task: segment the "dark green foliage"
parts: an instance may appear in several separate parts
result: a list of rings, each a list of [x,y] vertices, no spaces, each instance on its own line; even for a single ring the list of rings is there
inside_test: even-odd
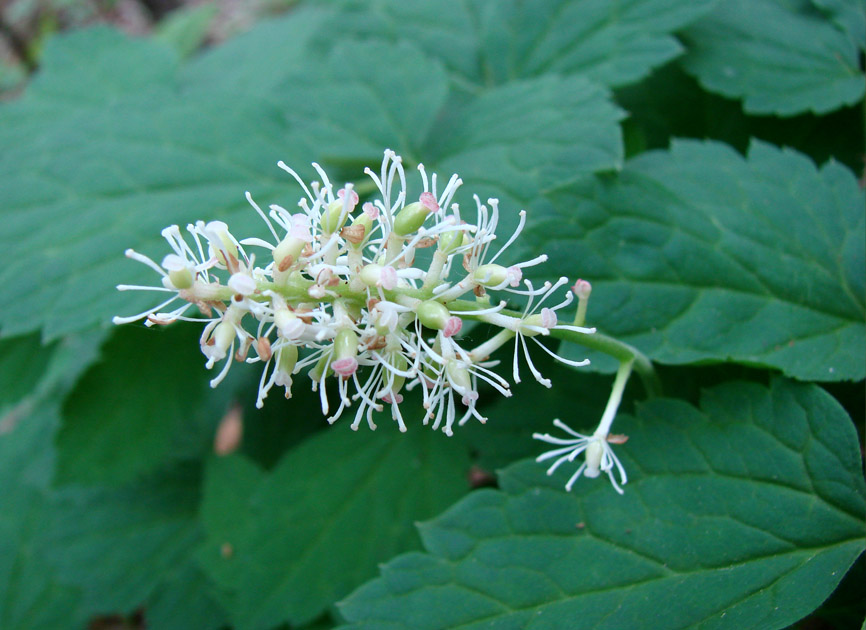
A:
[[[102,26],[50,38],[39,70],[20,98],[0,105],[0,284],[0,629],[82,629],[94,615],[140,611],[153,630],[298,627],[405,630],[444,628],[785,628],[813,612],[830,595],[864,547],[864,483],[856,427],[862,428],[866,358],[863,165],[864,5],[861,0],[446,0],[336,1],[304,4],[215,48],[194,54],[210,17],[208,8],[177,16],[154,37],[133,39]],[[564,343],[557,351],[594,362],[580,371],[539,361],[554,388],[524,382],[509,400],[486,395],[488,422],[460,428],[452,439],[423,426],[417,398],[402,403],[409,431],[350,429],[345,418],[330,428],[301,376],[289,401],[273,393],[262,410],[253,409],[258,368],[238,364],[216,391],[210,389],[194,323],[149,330],[137,324],[109,333],[111,315],[129,315],[157,302],[113,287],[153,281],[151,271],[122,257],[128,246],[161,260],[164,226],[221,218],[243,235],[266,236],[243,194],[292,208],[300,191],[274,164],[282,159],[307,176],[315,160],[346,181],[359,181],[387,147],[447,178],[456,171],[466,183],[455,200],[469,212],[473,194],[500,198],[506,234],[524,207],[529,216],[519,254],[550,254],[550,262],[526,272],[535,280],[584,277],[594,283],[588,321],[658,361],[667,398],[650,400],[634,378],[614,430],[631,438],[618,448],[630,478],[622,498],[604,481],[581,478],[570,495],[563,490],[568,465],[551,477],[531,459],[545,449],[530,437],[559,417],[579,431],[592,431],[608,397],[613,360]],[[817,614],[840,630],[864,612],[845,583]],[[232,408],[240,413],[245,433],[237,453],[218,457],[212,447],[217,426]],[[510,374],[511,345],[495,354]]]

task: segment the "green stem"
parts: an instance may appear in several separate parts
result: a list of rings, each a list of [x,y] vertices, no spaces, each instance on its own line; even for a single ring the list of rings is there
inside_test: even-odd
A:
[[[660,380],[650,359],[639,350],[631,345],[601,333],[582,333],[574,331],[552,329],[550,333],[551,337],[577,344],[590,349],[599,351],[615,358],[620,364],[634,360],[634,370],[639,374],[648,396],[652,397],[661,395],[662,391]],[[455,300],[448,305],[452,310],[465,311],[480,310],[487,307],[471,301]],[[506,309],[499,312],[510,317],[522,318],[522,313]],[[465,318],[477,320],[481,318],[470,315],[464,315]]]

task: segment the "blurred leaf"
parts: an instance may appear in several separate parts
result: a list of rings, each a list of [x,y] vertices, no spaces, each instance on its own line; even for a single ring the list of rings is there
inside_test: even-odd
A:
[[[215,587],[199,568],[191,557],[190,557],[165,571],[161,585],[148,600],[146,611],[147,628],[151,630],[217,630],[228,625],[227,613],[218,603]]]
[[[46,505],[46,491],[43,482],[51,474],[44,471],[45,466],[50,464],[50,447],[50,435],[57,422],[59,404],[55,402],[51,404],[44,403],[17,421],[14,430],[0,433],[0,522],[0,626],[6,630],[52,630],[63,627],[77,627],[85,621],[79,605],[80,595],[76,588],[62,583],[49,565],[41,539],[45,527]]]
[[[335,12],[323,3],[315,5],[302,5],[277,18],[262,20],[247,32],[232,38],[192,59],[180,69],[179,81],[190,95],[202,92],[209,94],[216,90],[223,92],[228,100],[266,97],[290,75],[297,74],[312,59],[307,56],[310,42],[321,30],[324,23]]]
[[[213,374],[204,369],[204,359],[197,349],[198,332],[191,327],[171,326],[164,329],[150,330],[138,326],[119,329],[103,350],[106,358],[87,372],[67,400],[63,412],[63,422],[56,439],[58,451],[57,480],[62,483],[121,485],[164,466],[166,462],[199,455],[210,447],[218,420],[228,407],[235,388],[230,380],[214,391],[207,385]]]
[[[47,531],[42,543],[50,552],[50,561],[63,581],[77,586],[83,591],[85,609],[90,614],[122,611],[127,613],[142,605],[168,575],[189,556],[200,535],[195,516],[199,498],[200,470],[196,464],[184,464],[117,489],[100,487],[67,487],[54,493],[47,519]]]
[[[180,57],[187,57],[201,47],[205,40],[218,9],[216,5],[204,4],[198,6],[186,7],[173,11],[164,19],[157,24],[153,39],[162,41],[175,49]]]
[[[340,606],[352,629],[519,628],[782,628],[810,612],[827,597],[863,548],[864,485],[857,435],[843,410],[818,387],[778,380],[769,389],[744,382],[722,386],[705,392],[701,411],[677,400],[656,400],[641,407],[637,418],[619,417],[614,429],[630,434],[629,443],[617,449],[631,478],[621,497],[603,480],[581,479],[571,495],[561,488],[572,471],[560,469],[552,478],[545,475],[545,466],[531,461],[518,463],[500,474],[501,491],[475,491],[438,518],[420,527],[427,553],[408,553],[383,566],[382,576],[358,590]]]
[[[6,630],[53,630],[60,627],[77,627],[85,622],[79,605],[80,595],[75,587],[62,584],[49,565],[47,551],[41,541],[45,529],[48,488],[53,460],[51,437],[59,421],[60,398],[96,354],[99,334],[63,340],[44,348],[33,336],[0,340],[0,371],[4,395],[0,405],[0,548],[0,626]],[[35,373],[35,365],[42,367],[42,375]],[[15,389],[16,376],[22,377]]]
[[[862,0],[812,0],[813,4],[827,14],[833,22],[843,29],[855,45],[861,49],[866,49],[866,3]]]
[[[827,19],[807,0],[727,0],[718,4],[713,12],[690,26],[683,33],[689,52],[682,60],[684,67],[697,78],[706,89],[734,98],[742,98],[744,110],[753,113],[772,113],[787,116],[809,111],[821,114],[855,103],[863,97],[865,80],[858,60],[860,41],[855,42],[838,24]],[[856,10],[851,6],[846,16],[853,15]],[[863,5],[859,0],[861,17],[862,21]],[[838,2],[838,6],[854,4]]]
[[[733,361],[777,368],[801,380],[861,380],[866,374],[866,331],[864,327],[864,192],[848,169],[832,162],[819,169],[801,155],[755,141],[746,160],[721,143],[675,142],[669,152],[650,152],[630,162],[620,177],[590,181],[552,196],[556,212],[542,218],[535,214],[525,239],[550,255],[550,265],[563,274],[591,279],[594,287],[588,318],[602,330],[632,344],[658,362],[678,364],[706,361]]]
[[[231,612],[234,623],[239,629],[270,628],[281,622],[300,624],[316,619],[331,603],[374,574],[377,564],[398,552],[417,547],[417,538],[410,526],[416,520],[434,515],[466,492],[468,461],[461,441],[415,426],[405,435],[386,425],[373,432],[352,432],[344,424],[313,436],[288,453],[273,471],[264,475],[247,461],[237,457],[215,461],[209,470],[203,512],[208,539],[199,556],[206,572],[228,592],[223,602]]]
[[[681,54],[682,46],[670,33],[706,13],[713,5],[715,0],[629,0],[613,3],[590,0],[562,0],[473,2],[468,0],[449,0],[445,2],[430,2],[422,0],[382,0],[363,2],[345,2],[348,12],[332,17],[333,25],[322,33],[353,34],[361,40],[380,38],[410,41],[439,59],[471,89],[546,74],[580,74],[602,85],[617,86],[641,80],[650,70]]]

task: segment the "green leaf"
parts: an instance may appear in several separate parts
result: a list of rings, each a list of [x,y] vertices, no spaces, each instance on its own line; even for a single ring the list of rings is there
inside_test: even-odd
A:
[[[828,15],[830,19],[844,31],[856,46],[862,50],[866,49],[866,3],[862,0],[812,0],[813,4]]]
[[[754,142],[746,159],[720,143],[679,141],[669,151],[644,154],[629,163],[620,177],[587,182],[551,196],[554,209],[548,216],[531,215],[527,241],[550,255],[549,266],[568,276],[590,278],[594,288],[589,308],[589,321],[663,363],[680,364],[707,361],[732,361],[775,368],[802,380],[859,380],[866,377],[866,352],[864,266],[864,195],[851,171],[831,161],[819,170],[801,154]]]
[[[379,0],[375,2],[348,2],[348,14],[335,15],[332,26],[323,33],[355,34],[359,39],[382,38],[411,41],[442,61],[465,84],[474,87],[505,83],[514,79],[552,74],[580,74],[604,86],[618,86],[637,81],[659,66],[680,54],[682,47],[670,33],[705,13],[714,4],[714,0],[632,0],[614,3],[595,2],[591,0],[562,0],[473,2],[462,0],[435,3],[422,0]]]
[[[641,407],[637,418],[619,417],[614,429],[630,434],[627,445],[616,447],[630,478],[621,497],[603,480],[581,479],[571,495],[561,487],[572,471],[561,469],[548,478],[544,465],[527,460],[508,469],[499,477],[503,491],[483,490],[469,495],[443,515],[420,527],[427,553],[409,553],[384,565],[381,576],[358,590],[340,606],[352,629],[521,628],[782,628],[810,612],[827,597],[862,550],[866,499],[857,434],[843,409],[818,387],[778,380],[767,388],[746,383],[724,385],[705,392],[700,411],[677,400],[656,400]]]
[[[504,234],[515,227],[519,209],[536,202],[545,188],[589,173],[622,167],[622,140],[618,124],[623,114],[611,101],[607,91],[579,77],[545,77],[523,80],[490,89],[469,100],[449,100],[447,77],[441,65],[407,44],[394,45],[380,42],[337,46],[321,65],[313,65],[286,83],[286,99],[297,103],[289,115],[293,123],[312,144],[324,162],[356,166],[353,175],[359,173],[362,166],[379,163],[382,147],[391,147],[402,155],[408,168],[421,161],[445,179],[456,171],[466,184],[456,197],[462,208],[475,209],[471,194],[498,198],[504,211],[500,226]],[[383,62],[391,65],[388,73],[380,72]],[[417,178],[411,178],[410,185],[417,185]]]
[[[29,410],[26,417],[17,419],[13,429],[0,433],[0,509],[0,627],[10,630],[53,630],[60,627],[80,627],[85,621],[79,605],[80,595],[76,588],[62,583],[49,564],[41,539],[44,532],[47,501],[43,468],[51,463],[48,459],[51,432],[57,423],[59,403],[55,402]]]
[[[222,600],[231,613],[235,625],[240,629],[269,628],[282,622],[301,624],[317,618],[330,604],[373,575],[377,564],[401,551],[417,547],[417,538],[410,524],[436,513],[466,492],[466,448],[458,441],[417,427],[404,435],[386,425],[375,432],[351,432],[344,424],[311,437],[287,454],[274,470],[265,476],[247,461],[237,457],[217,462],[209,469],[203,511],[208,538],[199,556],[206,572],[228,592]]]
[[[334,11],[322,3],[317,5],[303,4],[295,7],[284,16],[263,20],[248,31],[202,53],[180,69],[179,81],[189,93],[211,93],[215,90],[222,91],[228,99],[266,96],[312,59],[307,59],[307,52],[311,41],[321,30]],[[332,42],[341,38],[332,38]]]
[[[0,627],[11,630],[53,630],[59,627],[76,627],[84,624],[84,617],[79,606],[80,594],[74,586],[64,585],[58,578],[48,561],[49,554],[41,542],[45,529],[49,483],[53,461],[51,437],[58,424],[61,397],[96,354],[99,334],[81,338],[64,340],[43,348],[33,336],[0,340],[0,371],[4,388],[0,408],[0,498]],[[42,368],[42,374],[34,374],[36,364]],[[19,385],[10,387],[20,375]]]
[[[146,610],[147,627],[153,630],[188,630],[192,628],[199,630],[218,630],[228,625],[228,615],[218,601],[216,588],[198,567],[193,558],[189,557],[178,565],[170,568],[165,572],[161,585],[148,600]]]
[[[201,475],[200,468],[194,464],[183,464],[117,489],[100,487],[68,487],[54,493],[47,519],[47,532],[41,542],[50,553],[50,561],[63,581],[77,586],[83,591],[85,607],[89,614],[121,611],[127,613],[142,605],[171,574],[171,570],[187,560],[201,536],[195,517],[198,504]]]
[[[210,447],[218,420],[228,407],[234,388],[230,382],[213,392],[207,383],[213,375],[203,368],[204,359],[197,349],[198,332],[191,327],[173,326],[164,329],[126,328],[119,331],[104,348],[105,359],[90,369],[66,401],[63,412],[63,422],[56,438],[58,453],[56,479],[62,483],[121,485],[164,466],[168,461],[201,454]]]
[[[158,23],[154,38],[162,41],[173,47],[181,57],[187,57],[196,51],[204,42],[218,10],[215,5],[202,5],[194,7],[187,7],[173,11],[167,18]]]
[[[7,336],[43,328],[47,338],[105,323],[112,315],[134,313],[154,304],[152,296],[115,292],[115,284],[153,284],[153,271],[119,256],[128,246],[160,260],[168,249],[157,235],[165,225],[204,219],[227,220],[237,234],[262,235],[266,230],[241,195],[250,189],[261,202],[289,205],[299,196],[292,180],[273,166],[280,158],[300,168],[314,159],[348,168],[346,178],[362,180],[362,166],[377,165],[386,146],[406,152],[407,166],[423,158],[432,167],[467,169],[474,190],[465,192],[464,206],[473,207],[470,192],[499,197],[512,209],[502,226],[507,231],[516,220],[516,210],[536,199],[542,187],[585,172],[617,168],[621,162],[620,113],[605,91],[579,78],[542,77],[500,87],[469,100],[453,96],[440,65],[409,46],[378,43],[336,48],[331,56],[296,64],[290,77],[269,91],[237,98],[229,94],[231,79],[181,92],[169,68],[156,73],[147,85],[110,80],[106,89],[78,99],[77,74],[99,71],[112,78],[119,70],[91,69],[86,47],[77,39],[61,39],[55,47],[80,69],[69,74],[47,73],[34,93],[0,111],[0,187],[9,191],[2,214],[5,228],[0,239],[10,263],[0,270],[0,280],[17,299],[0,308],[0,324]],[[94,38],[99,63],[113,57],[120,69],[131,60],[137,62],[145,45],[165,56],[162,48],[98,30]],[[451,135],[467,133],[466,141],[450,140]],[[251,73],[268,73],[266,67],[256,67]]]
[[[594,172],[621,169],[623,157],[622,136],[618,123],[624,113],[611,102],[607,91],[579,77],[559,77],[552,76],[513,82],[488,91],[463,107],[438,134],[439,141],[434,147],[437,166],[443,173],[458,172],[468,187],[483,199],[497,197],[504,211],[500,229],[506,235],[516,224],[517,210],[535,203],[545,190]],[[467,198],[461,207],[473,208],[474,204]]]
[[[742,98],[745,110],[752,113],[788,116],[808,111],[822,114],[859,101],[864,95],[864,76],[859,65],[858,46],[862,47],[860,35],[852,36],[843,29],[858,27],[853,8],[840,15],[845,28],[823,16],[808,0],[729,0],[718,4],[714,11],[685,30],[683,36],[690,52],[681,60],[686,70],[695,75],[705,88],[732,98]],[[860,5],[860,21],[864,8]]]
[[[284,87],[285,98],[293,103],[287,115],[306,137],[315,139],[312,143],[323,160],[334,162],[352,161],[375,169],[385,147],[391,147],[406,158],[416,160],[423,142],[444,104],[448,94],[447,76],[440,64],[408,44],[394,45],[378,42],[337,46],[320,64],[310,64],[288,79]],[[382,72],[383,65],[388,66],[388,72]]]
[[[309,160],[300,138],[292,139],[278,108],[254,97],[226,100],[224,94],[183,95],[174,86],[174,66],[144,73],[145,81],[133,80],[139,66],[151,68],[141,55],[153,55],[155,68],[167,49],[151,42],[132,40],[99,28],[58,39],[44,75],[21,101],[0,107],[0,188],[7,192],[2,213],[4,228],[0,241],[9,258],[0,275],[14,299],[0,306],[0,323],[6,336],[45,328],[46,338],[107,323],[112,315],[134,313],[154,303],[154,296],[115,292],[116,283],[153,284],[154,272],[121,256],[128,246],[161,259],[167,249],[158,232],[171,223],[185,224],[198,219],[229,219],[235,229],[263,228],[242,194],[248,188],[260,194],[296,190],[275,165],[280,158],[289,161]],[[51,71],[52,62],[69,72]],[[89,89],[89,79],[103,87]],[[292,157],[297,149],[303,158]]]

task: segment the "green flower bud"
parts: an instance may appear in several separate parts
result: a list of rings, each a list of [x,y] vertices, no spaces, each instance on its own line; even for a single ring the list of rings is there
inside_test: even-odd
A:
[[[285,271],[294,263],[298,260],[306,244],[305,240],[291,236],[287,236],[273,249],[273,258],[279,271]]]
[[[457,248],[463,244],[464,231],[460,230],[454,230],[452,231],[443,232],[439,238],[438,249],[444,254],[448,255],[454,252]]]
[[[359,343],[358,338],[355,332],[348,328],[342,328],[338,332],[334,342],[334,356],[337,360],[356,356]]]
[[[298,360],[298,346],[293,344],[283,345],[281,349],[277,369],[284,374],[291,375]]]
[[[449,310],[442,304],[434,300],[430,300],[421,303],[416,309],[416,313],[418,318],[423,325],[432,329],[441,330],[444,326],[450,316]]]
[[[406,236],[418,230],[423,224],[429,214],[438,210],[439,206],[431,193],[427,192],[421,194],[419,201],[407,205],[399,212],[394,221],[394,233],[400,236]]]
[[[172,270],[168,272],[168,276],[169,280],[174,287],[179,290],[191,288],[193,286],[194,280],[192,272],[187,268],[176,270]]]

